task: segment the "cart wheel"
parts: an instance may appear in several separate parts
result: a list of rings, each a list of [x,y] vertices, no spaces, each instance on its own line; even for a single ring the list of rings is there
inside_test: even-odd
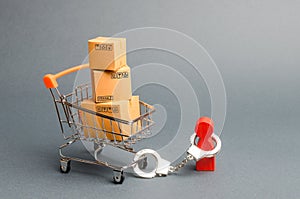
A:
[[[147,161],[147,157],[145,157],[141,159],[138,163],[138,167],[141,169],[145,169],[147,166],[148,165]]]
[[[123,173],[123,171],[114,171],[113,182],[116,184],[122,184],[125,179],[125,177]]]
[[[70,160],[60,160],[60,165],[61,163],[60,168],[61,173],[69,173],[71,169],[70,162]]]

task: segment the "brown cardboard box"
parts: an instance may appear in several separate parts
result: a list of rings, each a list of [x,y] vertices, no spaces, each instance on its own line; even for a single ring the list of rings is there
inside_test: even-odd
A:
[[[89,40],[88,43],[89,61],[90,67],[91,69],[100,70],[110,70],[115,71],[122,67],[122,66],[126,65],[126,39],[124,38],[117,38],[101,37],[97,37],[97,38]]]
[[[107,102],[111,101],[128,100],[132,98],[131,79],[130,69],[127,65],[123,67],[116,71],[109,71],[91,70],[92,88],[93,98],[95,102]]]
[[[131,129],[131,125],[127,125],[122,123],[118,123],[117,121],[112,121],[112,122],[108,119],[97,116],[81,111],[79,112],[83,126],[84,125],[83,129],[85,137],[90,137],[94,138],[98,136],[98,138],[103,138],[107,137],[107,139],[112,140],[116,139],[118,141],[122,141],[122,136],[120,136],[121,133],[130,137],[131,133],[134,134],[140,129],[141,123],[134,123]],[[95,103],[92,99],[85,100],[81,102],[81,107],[90,110],[109,116],[120,119],[128,121],[133,120],[139,117],[140,113],[139,96],[131,96],[133,97],[129,100],[116,101],[103,103]],[[115,135],[107,132],[113,132],[117,133]],[[127,137],[123,137],[123,141],[127,139]],[[91,125],[94,128],[90,128]]]
[[[88,138],[97,138],[95,137],[101,138],[105,138],[106,136],[105,132],[99,130],[99,121],[97,116],[87,112],[79,110],[79,114],[80,120],[83,126],[82,127],[84,134],[85,137]],[[82,108],[85,108],[94,112],[96,112],[96,106],[94,106],[92,101],[84,100],[81,104]]]

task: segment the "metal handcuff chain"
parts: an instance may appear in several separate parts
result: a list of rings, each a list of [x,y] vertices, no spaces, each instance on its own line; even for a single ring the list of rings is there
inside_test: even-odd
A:
[[[147,154],[152,155],[156,160],[156,169],[150,172],[145,172],[140,169],[138,165],[139,164],[135,164],[133,168],[134,172],[139,176],[145,178],[152,178],[156,176],[167,176],[169,172],[170,173],[173,173],[184,167],[189,161],[193,160],[197,161],[203,158],[216,156],[215,155],[220,151],[221,147],[221,141],[219,137],[215,134],[212,135],[212,139],[214,140],[215,144],[215,148],[209,151],[206,151],[201,149],[196,146],[195,141],[197,137],[195,133],[194,132],[190,138],[190,142],[191,144],[187,151],[187,155],[181,162],[174,166],[171,166],[171,162],[168,161],[162,158],[161,157],[157,152],[151,149],[144,149],[137,152],[135,156],[133,161],[136,162],[140,161]]]

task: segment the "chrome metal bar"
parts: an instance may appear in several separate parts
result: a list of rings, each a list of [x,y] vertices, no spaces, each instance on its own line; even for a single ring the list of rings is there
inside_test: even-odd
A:
[[[57,104],[57,102],[56,102],[54,94],[51,88],[49,89],[54,101],[55,108],[57,113],[58,119],[60,125],[61,131],[64,137],[64,130],[63,125],[61,121],[61,118],[59,110]]]

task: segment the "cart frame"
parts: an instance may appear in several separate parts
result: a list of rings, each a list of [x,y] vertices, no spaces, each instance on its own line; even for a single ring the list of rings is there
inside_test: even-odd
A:
[[[133,149],[132,145],[141,139],[145,138],[151,134],[150,128],[154,125],[151,115],[155,111],[154,107],[144,102],[140,101],[139,102],[141,113],[139,117],[129,121],[109,116],[81,107],[80,104],[83,100],[90,98],[90,84],[85,84],[77,86],[71,93],[64,95],[59,91],[57,79],[69,74],[89,67],[88,63],[81,65],[70,68],[56,74],[48,74],[44,76],[44,84],[50,91],[55,107],[62,135],[67,142],[63,144],[59,147],[60,163],[60,169],[62,173],[68,173],[71,168],[70,162],[73,161],[109,167],[109,168],[113,169],[113,181],[119,184],[124,181],[124,175],[123,171],[138,164],[140,168],[145,168],[147,165],[147,160],[145,156],[137,160],[132,161],[129,165],[115,165],[99,159],[98,155],[106,145],[110,145],[132,153],[138,153]],[[78,141],[82,141],[83,140],[94,143],[94,161],[66,155],[63,153],[63,149],[70,146]],[[84,123],[79,113],[80,112],[87,114],[93,118],[95,123],[95,118],[103,123],[104,120],[109,121],[110,127],[108,131],[103,125],[100,129],[98,125],[90,126]],[[84,135],[83,132],[83,128],[85,128],[96,132],[96,136]],[[129,135],[122,132],[121,125],[126,125],[130,127],[130,131]],[[118,130],[114,129],[114,125],[118,127]],[[122,139],[120,140],[116,139],[117,136]],[[110,139],[106,136],[110,134]]]

